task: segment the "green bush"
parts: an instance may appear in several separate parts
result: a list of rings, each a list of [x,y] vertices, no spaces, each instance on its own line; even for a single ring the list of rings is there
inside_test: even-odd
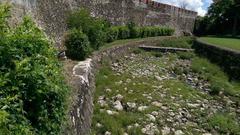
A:
[[[118,26],[119,32],[118,39],[128,39],[130,36],[130,29],[129,31],[128,27],[124,26]]]
[[[66,102],[65,102],[68,89],[65,84],[63,77],[61,74],[61,66],[56,58],[56,52],[53,47],[45,36],[45,35],[29,18],[25,18],[21,24],[15,28],[10,28],[6,25],[9,14],[9,6],[1,5],[0,8],[0,22],[2,29],[0,29],[0,98],[0,133],[4,135],[13,134],[21,135],[44,134],[49,134],[53,135],[58,134],[61,130],[61,125],[64,119],[66,112]]]
[[[90,13],[88,10],[84,9],[80,9],[72,12],[71,11],[67,20],[67,24],[69,29],[75,29],[82,30],[83,33],[87,35],[90,42],[92,48],[96,50],[105,43],[108,38],[107,37],[107,31],[110,26],[107,21],[97,18],[91,17]]]
[[[118,39],[118,37],[119,31],[117,27],[112,27],[108,29],[107,34],[107,42],[112,42]]]
[[[76,29],[72,29],[74,30],[69,31],[65,38],[65,42],[64,42],[67,49],[66,52],[67,56],[73,59],[79,60],[83,60],[89,55],[91,51],[90,46],[90,42],[89,44],[88,37],[81,31]]]
[[[130,32],[130,38],[138,38],[139,36],[139,31],[138,27],[136,27],[135,23],[131,22],[129,22],[127,26]]]

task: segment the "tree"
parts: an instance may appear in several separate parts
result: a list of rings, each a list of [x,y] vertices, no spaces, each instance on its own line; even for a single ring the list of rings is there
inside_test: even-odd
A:
[[[239,26],[238,24],[240,20],[240,4],[239,0],[217,0],[210,6],[207,15],[201,20],[205,22],[203,22],[198,23],[201,25],[201,24],[205,25],[204,28],[206,34],[232,34],[232,36],[234,36],[240,32]],[[198,27],[201,28],[203,27]]]
[[[188,5],[188,3],[184,0],[180,0],[182,1],[179,1],[180,8],[187,9]]]

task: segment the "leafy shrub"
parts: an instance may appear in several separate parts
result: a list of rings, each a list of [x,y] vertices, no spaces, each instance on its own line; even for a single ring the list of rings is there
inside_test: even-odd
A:
[[[65,115],[66,104],[65,99],[66,101],[67,88],[64,82],[63,76],[61,74],[60,65],[55,55],[56,53],[52,46],[41,30],[28,18],[24,18],[23,22],[18,26],[15,29],[7,27],[7,18],[9,14],[9,6],[0,6],[0,22],[2,29],[0,29],[0,90],[1,88],[0,97],[0,134],[14,134],[25,135],[40,134],[59,134],[61,125]]]
[[[118,26],[119,32],[118,39],[128,39],[130,36],[130,29],[129,31],[128,27],[124,26]]]
[[[112,42],[118,39],[118,37],[119,31],[117,27],[112,27],[108,29],[107,34],[107,42]]]
[[[136,27],[135,23],[131,22],[129,22],[127,26],[130,32],[130,38],[138,38],[139,36],[139,31],[138,27]]]
[[[83,60],[90,54],[91,48],[90,50],[90,45],[88,39],[88,38],[82,31],[75,29],[72,30],[67,33],[65,40],[65,45],[67,49],[66,53],[68,57],[72,58],[73,59],[79,60]]]
[[[107,39],[107,30],[110,26],[107,21],[97,18],[91,17],[90,13],[88,10],[84,9],[78,9],[80,10],[76,10],[70,13],[68,18],[67,20],[67,24],[69,29],[75,29],[82,30],[83,33],[87,35],[90,42],[92,48],[96,50],[100,48],[99,47],[103,45]]]

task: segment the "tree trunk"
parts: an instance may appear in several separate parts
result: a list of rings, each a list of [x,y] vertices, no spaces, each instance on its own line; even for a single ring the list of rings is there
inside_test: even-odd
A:
[[[235,37],[237,33],[237,27],[238,21],[238,17],[239,16],[235,15],[234,19],[232,32],[232,36]]]

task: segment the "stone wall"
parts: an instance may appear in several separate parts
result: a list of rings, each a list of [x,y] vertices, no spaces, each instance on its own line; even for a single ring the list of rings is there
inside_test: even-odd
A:
[[[59,45],[61,42],[62,36],[66,29],[66,24],[65,22],[67,14],[69,11],[75,8],[84,7],[90,10],[92,15],[98,17],[103,17],[110,21],[113,25],[123,25],[130,21],[133,21],[139,25],[143,26],[148,25],[158,25],[174,27],[176,30],[176,34],[179,35],[183,32],[192,32],[194,25],[195,20],[197,13],[192,11],[186,10],[176,7],[151,1],[152,0],[0,0],[0,2],[9,2],[13,4],[13,21],[14,23],[18,22],[23,15],[28,14],[34,17],[38,25],[42,27],[49,36]]]
[[[157,43],[158,43],[164,39],[175,38],[173,37],[162,37],[160,38],[151,38],[135,41],[130,42],[125,44],[120,44],[110,48],[94,53],[92,57],[84,61],[82,61],[77,64],[73,67],[73,71],[72,76],[77,84],[74,84],[77,86],[77,90],[76,90],[70,95],[74,95],[72,103],[70,109],[71,107],[68,117],[70,120],[66,127],[63,128],[66,129],[63,134],[70,135],[88,135],[90,132],[93,110],[93,98],[95,90],[95,75],[101,65],[102,60],[111,59],[109,60],[113,61],[118,58],[128,54],[132,49],[144,44],[145,45],[153,45]]]

